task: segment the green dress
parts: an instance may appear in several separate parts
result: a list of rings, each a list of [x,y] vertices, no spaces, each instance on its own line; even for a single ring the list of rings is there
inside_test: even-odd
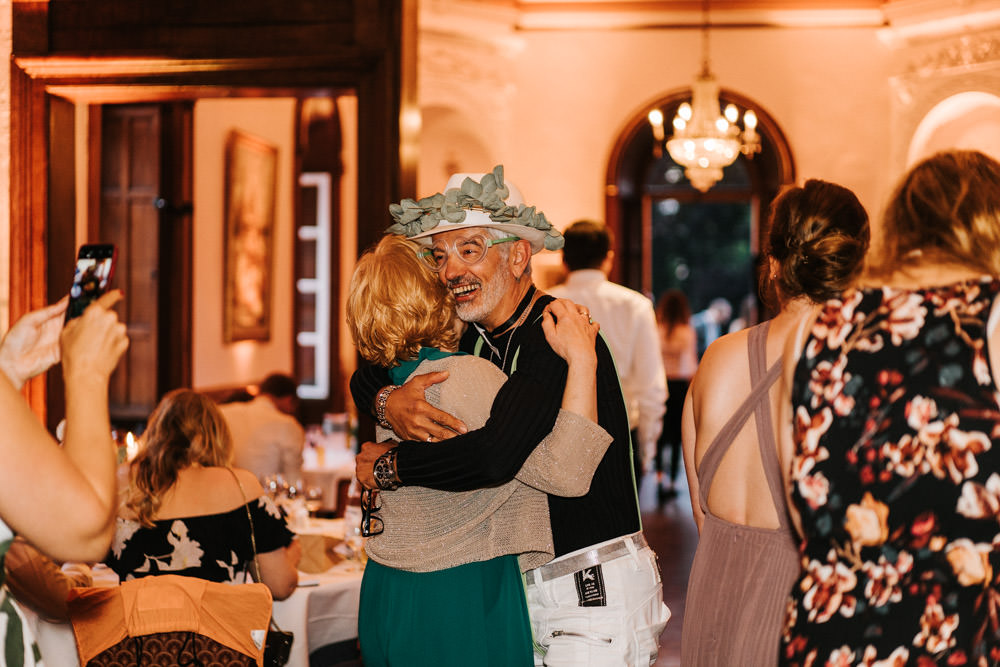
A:
[[[360,592],[359,639],[365,667],[398,666],[414,667],[533,666],[532,634],[517,555],[507,555],[480,562],[473,562],[433,572],[411,572],[385,566],[371,560],[367,562]],[[393,383],[401,385],[423,359],[439,359],[449,354],[433,348],[423,348],[417,360],[405,362],[389,372]]]

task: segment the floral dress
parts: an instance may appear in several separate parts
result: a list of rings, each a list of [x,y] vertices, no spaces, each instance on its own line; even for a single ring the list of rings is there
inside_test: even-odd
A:
[[[14,534],[4,522],[0,521],[0,629],[0,640],[2,647],[0,651],[0,667],[18,667],[41,666],[43,663],[30,626],[17,603],[5,584],[6,574],[2,561],[14,540]]]
[[[218,582],[245,582],[247,573],[252,569],[253,550],[246,507],[252,513],[258,552],[265,553],[289,545],[293,536],[279,507],[268,496],[262,496],[228,512],[190,517],[157,520],[152,527],[143,527],[138,521],[118,518],[113,542],[105,563],[118,574],[122,581],[153,575],[170,574],[196,577]]]
[[[783,665],[1000,665],[1000,411],[997,388],[990,371],[986,326],[1000,282],[987,278],[914,291],[886,288],[852,291],[826,303],[809,336],[793,380],[794,442],[791,500],[802,518],[801,572],[791,594],[782,649]]]

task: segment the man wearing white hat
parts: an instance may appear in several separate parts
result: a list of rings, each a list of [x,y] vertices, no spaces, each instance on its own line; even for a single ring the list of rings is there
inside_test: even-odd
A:
[[[365,486],[390,490],[404,484],[456,491],[496,485],[512,479],[535,446],[550,432],[559,410],[568,367],[545,341],[540,315],[551,299],[532,285],[530,259],[544,247],[553,251],[562,247],[562,236],[536,209],[524,205],[517,190],[504,182],[502,165],[486,175],[453,175],[444,192],[417,201],[406,200],[389,208],[397,223],[388,229],[426,243],[425,258],[455,297],[459,317],[470,325],[461,340],[460,350],[490,359],[510,377],[494,401],[490,419],[483,428],[468,433],[462,423],[424,401],[425,388],[446,378],[441,372],[415,377],[400,388],[391,386],[386,370],[365,366],[352,377],[351,390],[357,405],[398,434],[412,439],[397,443],[365,443],[357,461],[358,477]],[[632,463],[628,418],[612,357],[604,340],[598,336],[597,400],[600,426],[615,438],[591,479],[590,492],[579,498],[548,497],[555,556],[550,563],[525,573],[527,598],[536,642],[536,665],[652,665],[657,657],[659,635],[668,618],[654,555],[642,536]]]

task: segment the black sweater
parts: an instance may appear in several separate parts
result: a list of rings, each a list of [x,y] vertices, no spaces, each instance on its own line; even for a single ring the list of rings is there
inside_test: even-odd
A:
[[[397,471],[404,484],[444,490],[459,491],[501,484],[513,479],[535,446],[551,431],[560,407],[568,366],[548,345],[541,326],[541,313],[551,297],[539,297],[524,323],[511,332],[489,339],[496,351],[480,341],[480,355],[488,358],[510,376],[493,402],[489,419],[483,428],[436,443],[405,441],[398,446]],[[614,439],[594,475],[589,493],[579,498],[548,497],[556,557],[597,543],[638,531],[640,524],[626,408],[611,353],[603,337],[597,337],[598,368],[597,373],[598,422]],[[351,391],[359,410],[371,414],[375,394],[390,382],[387,370],[369,365],[358,370],[351,379]],[[474,355],[481,334],[471,325],[461,340],[460,350]]]

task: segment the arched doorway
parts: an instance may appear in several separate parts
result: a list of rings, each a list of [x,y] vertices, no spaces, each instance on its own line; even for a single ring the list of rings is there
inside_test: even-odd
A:
[[[938,151],[952,148],[978,150],[1000,160],[1000,97],[992,93],[977,91],[968,91],[955,94],[937,103],[922,119],[914,132],[907,157],[907,165],[910,166]]]
[[[741,109],[753,109],[758,118],[758,131],[761,136],[761,152],[751,159],[742,155],[725,170],[723,178],[704,194],[690,185],[681,167],[664,151],[657,150],[647,115],[653,107],[661,110],[665,118],[672,119],[681,103],[690,99],[690,90],[676,91],[636,111],[620,135],[609,162],[606,184],[606,218],[615,235],[616,268],[612,279],[656,298],[668,288],[679,287],[688,295],[693,313],[706,308],[713,299],[724,298],[730,303],[734,316],[739,316],[740,304],[750,295],[749,302],[757,306],[756,265],[768,206],[783,186],[795,182],[794,163],[788,143],[774,119],[754,101],[724,89],[719,92],[722,105],[733,103]],[[746,323],[755,323],[759,317],[752,313]]]

